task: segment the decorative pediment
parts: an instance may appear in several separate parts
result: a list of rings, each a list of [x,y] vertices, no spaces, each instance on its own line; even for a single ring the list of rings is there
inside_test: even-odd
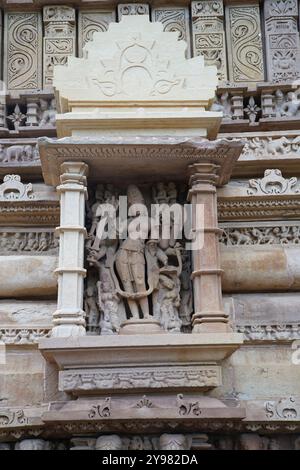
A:
[[[184,41],[178,39],[178,32],[164,32],[162,23],[157,22],[151,23],[147,16],[125,16],[120,23],[111,23],[107,32],[96,32],[93,36],[93,40],[84,47],[84,58],[70,57],[67,67],[63,66],[55,66],[54,79],[54,84],[60,100],[61,111],[65,112],[70,109],[70,103],[94,102],[126,102],[134,100],[136,102],[168,102],[173,101],[201,103],[205,106],[213,99],[217,83],[217,71],[215,66],[204,67],[204,57],[200,56],[187,60],[185,53],[187,45]]]

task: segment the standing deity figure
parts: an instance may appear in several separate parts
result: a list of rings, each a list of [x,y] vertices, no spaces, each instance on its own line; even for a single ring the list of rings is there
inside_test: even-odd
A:
[[[127,299],[129,309],[131,314],[134,319],[140,319],[139,308],[144,319],[149,318],[149,306],[147,297],[152,292],[151,288],[147,290],[145,269],[146,265],[145,254],[145,241],[148,236],[148,217],[138,211],[133,212],[137,207],[141,209],[144,205],[144,201],[141,191],[134,185],[128,185],[127,194],[129,210],[129,217],[128,232],[128,236],[120,245],[115,257],[115,268],[122,285],[117,290],[119,294]],[[139,226],[139,233],[137,233],[137,226],[135,222],[141,221],[145,216],[145,226]]]

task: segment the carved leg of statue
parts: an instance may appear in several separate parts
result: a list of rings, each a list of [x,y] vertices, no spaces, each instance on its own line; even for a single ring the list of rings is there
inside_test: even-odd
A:
[[[139,319],[139,312],[137,302],[129,298],[127,299],[129,308],[132,315],[132,318],[137,319]],[[122,281],[124,291],[128,293],[134,293],[133,287],[131,281],[124,281],[123,279],[123,283]]]
[[[150,318],[149,309],[148,298],[146,297],[147,298],[140,299],[139,303],[142,311],[143,313],[143,318]]]
[[[128,299],[128,305],[132,315],[132,318],[137,319],[139,319],[139,312],[137,303],[135,301]]]

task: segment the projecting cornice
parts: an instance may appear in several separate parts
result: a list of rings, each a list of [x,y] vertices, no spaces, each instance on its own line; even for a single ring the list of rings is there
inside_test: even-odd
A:
[[[59,184],[59,177],[61,172],[60,165],[66,161],[82,161],[89,165],[89,181],[118,182],[139,181],[149,182],[162,180],[188,181],[188,165],[195,163],[214,163],[220,167],[218,173],[219,177],[218,184],[220,186],[225,184],[229,181],[233,167],[241,153],[244,145],[242,140],[230,140],[223,139],[212,141],[205,139],[196,139],[169,137],[131,137],[83,139],[73,137],[56,140],[42,138],[38,140],[44,179],[47,184],[55,185]]]

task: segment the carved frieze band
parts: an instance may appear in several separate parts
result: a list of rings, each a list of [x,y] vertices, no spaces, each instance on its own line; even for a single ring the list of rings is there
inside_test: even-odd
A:
[[[37,255],[50,254],[57,254],[58,250],[59,239],[55,236],[54,232],[40,231],[22,231],[18,232],[12,231],[1,232],[0,233],[0,255],[31,254]]]
[[[229,79],[234,82],[241,83],[264,81],[264,75],[263,52],[260,18],[260,12],[259,5],[241,5],[240,6],[230,5],[226,6],[226,17],[227,45],[229,64]]]
[[[42,28],[41,16],[39,12],[5,12],[5,24],[4,29],[5,33],[4,42],[4,80],[8,90],[33,90],[42,87],[42,48],[41,44]]]
[[[270,225],[260,225],[254,224],[250,226],[242,226],[222,227],[223,232],[220,238],[220,244],[227,246],[256,245],[296,245],[300,244],[300,226],[298,222],[288,222],[284,224],[280,223],[277,226],[275,221]]]
[[[195,56],[199,55],[203,55],[208,66],[209,65],[217,65],[219,80],[223,81],[227,80],[226,42],[225,42],[224,19],[224,11],[223,0],[210,1],[192,1],[192,26],[193,52]]]
[[[115,21],[116,16],[114,11],[106,11],[80,10],[78,17],[78,51],[80,58],[82,55],[82,50],[86,43],[92,40],[94,32],[102,32],[107,31],[110,22]]]
[[[178,32],[178,39],[187,41],[187,54],[189,58],[191,54],[190,47],[189,17],[189,12],[188,8],[182,7],[170,7],[166,8],[160,7],[152,8],[151,13],[152,21],[157,21],[161,22],[164,26],[164,31],[171,31]]]
[[[220,370],[218,366],[196,366],[192,367],[167,367],[137,368],[133,370],[125,367],[118,369],[108,370],[104,369],[70,371],[63,371],[59,373],[59,386],[60,390],[67,392],[99,390],[105,390],[109,389],[118,390],[139,389],[149,388],[154,389],[173,389],[185,387],[190,388],[207,388],[219,386],[221,382],[220,374]]]
[[[53,5],[55,6],[46,6],[43,10],[43,18],[45,31],[45,35],[43,41],[44,64],[43,71],[43,81],[44,87],[52,86],[53,70],[55,65],[66,65],[68,56],[75,55],[76,49],[76,37],[75,14],[75,9],[68,6]]]
[[[295,80],[300,77],[300,45],[298,27],[297,23],[298,19],[298,4],[297,0],[266,0],[264,3],[264,11],[266,24],[265,28],[266,44],[266,56],[268,80],[276,82],[283,82],[287,80]]]
[[[26,327],[10,328],[3,328],[2,329],[0,325],[0,341],[6,345],[16,345],[20,346],[24,345],[37,344],[41,339],[49,337],[51,332],[51,328],[30,328]]]

